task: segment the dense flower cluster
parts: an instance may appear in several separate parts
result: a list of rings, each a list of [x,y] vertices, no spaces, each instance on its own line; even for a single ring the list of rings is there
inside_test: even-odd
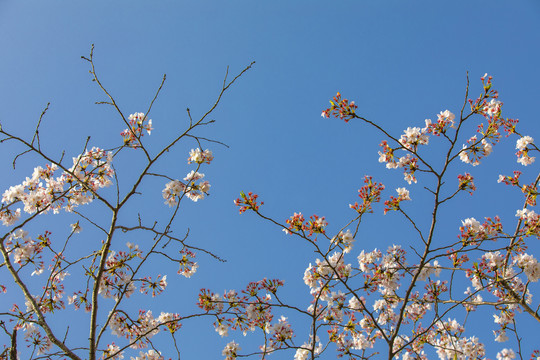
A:
[[[350,103],[348,99],[342,99],[339,92],[334,96],[333,100],[330,100],[331,107],[322,111],[321,116],[327,118],[331,116],[338,117],[346,122],[350,121],[350,120],[356,116],[355,113],[357,106],[352,100]]]
[[[152,349],[147,352],[140,352],[138,357],[131,357],[131,360],[164,360],[165,358],[161,356],[161,354],[159,352]]]
[[[528,146],[533,144],[534,141],[532,137],[528,136],[524,136],[517,140],[516,147],[519,150],[516,154],[518,158],[517,162],[525,166],[532,164],[535,160],[535,157],[531,157],[529,154],[530,150]]]
[[[294,360],[307,360],[312,350],[315,355],[319,355],[322,351],[323,350],[323,346],[321,342],[320,343],[320,338],[317,336],[313,342],[313,336],[309,343],[304,343],[301,347],[297,349],[294,358]]]
[[[50,339],[45,335],[41,334],[38,328],[35,324],[30,322],[26,322],[22,327],[24,331],[24,338],[26,342],[33,344],[37,347],[38,354],[45,354],[52,346]]]
[[[460,160],[473,166],[476,166],[480,164],[480,159],[491,154],[492,150],[492,145],[484,138],[479,141],[478,142],[476,134],[467,140],[468,145],[463,145],[462,150],[459,154]]]
[[[181,257],[179,261],[178,259],[179,267],[178,274],[188,278],[195,274],[198,268],[198,263],[192,260],[196,257],[195,253],[187,249],[182,249],[180,252]]]
[[[226,357],[224,358],[227,360],[231,360],[236,358],[237,356],[237,352],[242,349],[241,348],[236,342],[232,341],[233,342],[228,343],[224,349],[223,348],[222,355]]]
[[[124,296],[129,297],[135,292],[136,288],[135,282],[133,281],[132,270],[129,264],[130,261],[136,258],[142,258],[142,253],[138,246],[127,243],[128,251],[110,251],[110,252],[107,258],[105,271],[101,279],[99,290],[99,294],[106,298],[113,298],[118,300],[120,296]]]
[[[391,169],[403,168],[404,175],[404,179],[410,184],[417,181],[415,174],[419,168],[418,163],[418,158],[408,153],[404,156],[400,157],[396,160],[394,152],[400,148],[392,149],[384,139],[380,145],[383,149],[382,153],[379,150],[379,162],[386,163],[386,168]],[[412,148],[412,144],[407,144],[408,147]],[[404,146],[404,148],[408,148]]]
[[[153,282],[151,277],[145,277],[141,280],[140,293],[147,294],[151,292],[153,298],[154,297],[162,293],[166,289],[167,285],[167,275],[162,276],[158,275],[157,279]]]
[[[263,279],[257,282],[249,283],[245,290],[238,293],[234,290],[227,291],[221,296],[203,288],[199,294],[198,306],[205,311],[216,315],[217,320],[214,324],[216,332],[223,337],[229,335],[229,329],[242,331],[244,335],[249,331],[254,331],[259,329],[265,333],[265,342],[261,347],[261,351],[270,352],[292,344],[291,340],[294,334],[286,318],[282,316],[277,322],[273,322],[272,305],[271,301],[273,296],[277,291],[279,287],[283,286],[283,281]],[[223,349],[223,354],[228,360],[237,357],[237,351],[241,349],[237,343],[231,342]]]
[[[471,196],[476,189],[476,187],[474,183],[474,178],[469,173],[465,173],[464,175],[460,174],[458,177],[459,184],[458,186],[459,190],[463,190],[468,191]]]
[[[540,239],[540,215],[533,210],[530,210],[525,208],[521,210],[517,210],[516,216],[524,222],[524,225],[520,232],[522,234],[525,236],[529,236],[533,235]]]
[[[462,221],[462,226],[459,228],[461,233],[459,236],[464,245],[475,245],[482,240],[495,239],[498,235],[502,233],[503,229],[500,218],[496,216],[492,219],[488,217],[483,224],[482,224],[474,218],[468,218]]]
[[[234,199],[234,204],[239,207],[240,207],[239,212],[243,213],[249,209],[256,211],[258,211],[259,207],[265,203],[263,202],[257,203],[257,201],[258,195],[251,192],[250,191],[247,195],[243,192],[240,193],[240,197],[235,200]]]
[[[214,158],[211,151],[207,149],[203,151],[199,148],[195,149],[191,149],[189,155],[188,160],[188,164],[190,164],[193,162],[200,164],[205,163],[210,164],[211,162]]]
[[[100,359],[104,359],[119,360],[124,358],[123,354],[123,350],[122,352],[119,346],[118,346],[113,342],[106,347],[108,348],[104,350]]]
[[[287,234],[292,234],[295,232],[302,232],[303,235],[311,236],[314,234],[325,234],[325,228],[328,224],[324,217],[320,217],[317,215],[312,215],[308,221],[306,221],[301,213],[293,213],[295,214],[285,221],[288,225],[288,228],[284,228],[283,231]]]
[[[417,150],[418,145],[427,145],[429,141],[429,137],[427,134],[427,128],[422,129],[417,127],[412,128],[408,127],[401,136],[399,143],[405,148],[413,151]]]
[[[195,202],[204,198],[208,193],[211,186],[208,181],[201,181],[206,175],[193,170],[183,178],[184,182],[177,180],[173,180],[167,183],[161,194],[165,200],[165,203],[171,207],[178,205],[181,200],[184,196]],[[197,171],[201,164],[205,162],[209,164],[214,158],[210,150],[201,151],[198,147],[197,149],[191,149],[187,162],[190,164],[194,162],[198,164]]]
[[[396,211],[400,209],[400,205],[401,201],[410,201],[409,191],[405,188],[397,188],[396,190],[398,194],[398,197],[390,196],[390,200],[385,201],[385,205],[384,214],[387,214],[388,211]]]
[[[41,254],[44,249],[50,245],[49,237],[50,233],[46,232],[39,242],[30,237],[28,231],[21,229],[19,229],[9,235],[5,243],[6,249],[12,258],[14,262],[22,267],[28,264],[32,264],[34,268],[32,275],[41,274],[44,270],[44,265]]]
[[[348,253],[352,250],[353,244],[355,240],[353,235],[350,231],[350,230],[345,231],[347,232],[340,231],[336,236],[331,239],[331,243],[341,247],[344,253]]]
[[[437,123],[432,123],[431,119],[426,119],[425,122],[426,126],[425,131],[434,135],[439,136],[442,134],[445,134],[448,128],[454,128],[454,123],[455,115],[448,110],[443,111],[445,112],[441,111],[437,116]]]
[[[162,312],[159,317],[154,318],[151,310],[148,311],[140,310],[137,319],[132,319],[128,317],[122,312],[114,312],[110,318],[109,327],[113,335],[126,338],[132,342],[131,348],[135,349],[147,347],[151,338],[159,332],[161,326],[168,328],[170,328],[172,323],[175,327],[179,327],[179,324],[181,317],[177,314],[166,313]],[[152,356],[157,356],[154,352]],[[144,357],[140,359],[145,359]],[[156,357],[155,359],[160,359]]]
[[[145,130],[150,136],[152,129],[152,120],[147,118],[147,116],[143,113],[135,113],[130,115],[129,116],[128,120],[129,127],[121,132],[120,134],[123,138],[124,145],[129,147],[136,148],[141,146],[140,138],[144,135],[143,130]]]
[[[205,175],[198,172],[190,171],[183,180],[187,183],[184,183],[178,180],[174,180],[167,183],[162,193],[166,203],[170,206],[174,206],[178,204],[180,200],[184,195],[194,202],[204,198],[205,194],[207,194],[211,186],[208,181],[200,181]]]
[[[373,213],[372,204],[380,201],[381,192],[385,189],[384,185],[381,183],[373,182],[372,177],[370,176],[365,176],[364,181],[365,185],[358,190],[359,196],[362,200],[362,204],[358,204],[358,202],[349,205],[349,207],[355,210],[361,215],[367,212]]]
[[[31,177],[27,177],[23,184],[12,186],[2,194],[2,207],[0,211],[0,220],[7,226],[12,225],[21,217],[21,211],[18,207],[15,211],[11,208],[20,202],[24,205],[24,212],[31,214],[38,212],[45,213],[52,211],[57,214],[62,207],[67,211],[71,211],[80,205],[88,204],[93,201],[96,191],[101,188],[111,186],[114,173],[112,166],[112,153],[94,147],[83,154],[73,158],[73,166],[59,176],[53,177],[59,168],[54,163],[43,168],[39,166],[34,169]]]

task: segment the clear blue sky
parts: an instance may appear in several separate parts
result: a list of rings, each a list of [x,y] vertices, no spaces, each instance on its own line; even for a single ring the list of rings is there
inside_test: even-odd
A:
[[[199,287],[221,292],[265,277],[285,279],[285,293],[294,304],[307,308],[311,297],[302,280],[304,269],[315,260],[309,246],[248,214],[241,217],[232,203],[241,190],[258,192],[265,203],[264,213],[283,221],[296,211],[327,216],[330,231],[340,229],[351,216],[348,204],[354,202],[365,173],[385,183],[393,196],[394,188],[404,186],[401,173],[387,171],[377,160],[381,134],[359,123],[346,124],[336,119],[324,119],[319,115],[337,91],[357,102],[360,114],[383,125],[397,137],[409,126],[423,126],[425,118],[435,119],[438,112],[447,109],[458,114],[464,98],[466,71],[470,73],[472,95],[481,92],[479,77],[486,73],[492,74],[507,116],[520,119],[522,132],[540,140],[537,87],[540,82],[540,3],[536,1],[307,1],[46,1],[0,1],[0,121],[5,129],[30,137],[43,107],[51,101],[41,135],[43,144],[55,155],[66,149],[67,156],[77,155],[87,136],[92,135],[91,145],[106,147],[117,141],[124,127],[110,108],[93,104],[105,99],[88,75],[88,64],[80,59],[95,44],[95,62],[101,79],[127,114],[145,111],[164,73],[168,79],[150,115],[156,128],[149,139],[159,145],[187,123],[186,106],[198,117],[205,112],[216,98],[227,66],[234,75],[254,60],[256,64],[225,96],[212,118],[218,121],[198,134],[227,143],[230,148],[214,146],[215,163],[202,170],[212,185],[210,198],[198,203],[185,203],[176,225],[179,234],[191,228],[191,242],[227,258],[227,264],[199,254],[199,272],[189,280],[170,274],[169,296],[162,298],[163,306],[152,305],[154,311],[192,313]],[[462,218],[504,215],[511,221],[522,199],[495,181],[498,175],[518,168],[513,155],[515,143],[515,138],[497,146],[483,168],[468,168],[483,188],[447,209],[448,221],[441,228],[441,236],[456,237]],[[183,359],[220,358],[223,346],[234,337],[248,351],[255,344],[240,335],[222,339],[214,331],[209,320],[185,322],[179,341]],[[354,252],[407,242],[401,219],[393,213],[383,217],[382,208],[363,223]],[[36,164],[32,158],[22,159],[16,172],[9,169],[13,153],[4,143],[0,157],[2,189],[21,182]],[[192,169],[184,162],[188,152],[196,143],[186,143],[163,164],[179,179]],[[430,213],[428,197],[420,184],[409,186],[416,216]],[[162,204],[161,187],[147,187],[148,198],[156,198],[143,206],[152,214],[168,214],[169,208]],[[46,216],[49,226],[63,226],[62,217]],[[273,354],[274,359],[292,358],[293,353]],[[299,333],[295,341],[300,344],[307,340],[307,334]],[[537,162],[528,171],[532,178],[539,167]],[[501,343],[486,355],[493,358]],[[8,306],[7,297],[1,297],[1,307]],[[538,332],[538,324],[529,323],[530,329]],[[82,232],[80,241],[91,243]],[[486,344],[493,337],[486,332]],[[129,165],[119,168],[129,173]]]

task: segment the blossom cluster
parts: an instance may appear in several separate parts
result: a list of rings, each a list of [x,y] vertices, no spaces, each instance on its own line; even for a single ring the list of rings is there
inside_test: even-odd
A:
[[[128,251],[120,251],[118,252],[111,250],[107,258],[105,270],[101,278],[99,289],[99,294],[105,298],[113,298],[117,301],[121,296],[130,297],[136,290],[136,286],[133,280],[133,272],[129,262],[136,258],[142,258],[142,253],[138,246],[134,246],[128,243]]]
[[[19,229],[9,234],[5,241],[4,248],[16,264],[23,268],[27,266],[33,266],[33,270],[30,276],[41,275],[45,270],[42,254],[45,249],[50,249],[51,242],[50,237],[51,233],[47,231],[33,239],[29,236],[28,232],[22,229]],[[35,305],[28,299],[26,301],[27,311],[32,312],[36,310],[35,306],[44,314],[65,308],[65,304],[63,298],[65,293],[63,281],[70,274],[62,268],[63,256],[57,253],[52,259],[52,263],[48,268],[50,274],[48,278],[48,283],[41,296],[34,296]],[[2,286],[3,293],[7,289]]]
[[[388,247],[386,254],[378,250],[370,252],[362,251],[358,257],[358,266],[356,270],[350,265],[342,266],[342,254],[336,253],[324,261],[317,260],[317,266],[309,265],[304,275],[304,282],[310,287],[314,300],[308,310],[332,328],[329,332],[329,340],[337,345],[340,356],[350,354],[354,349],[363,351],[373,348],[377,340],[389,335],[383,332],[393,328],[399,319],[399,307],[404,305],[396,295],[402,278],[410,271],[405,258],[405,252],[398,246]],[[448,289],[445,282],[429,280],[425,286],[426,292],[422,295],[416,292],[411,295],[410,301],[405,307],[404,315],[406,320],[418,324],[417,332],[424,334],[416,340],[412,339],[405,335],[399,335],[394,342],[394,351],[405,359],[413,359],[419,354],[424,354],[424,347],[429,344],[435,349],[441,359],[466,358],[475,358],[485,355],[485,348],[476,337],[462,337],[464,329],[456,320],[440,321],[431,328],[421,328],[420,322],[438,300]],[[354,271],[359,271],[364,278],[364,289],[366,296],[378,291],[379,298],[373,302],[372,310],[368,309],[366,298],[360,297],[355,293],[347,293],[333,289],[344,279],[354,276]],[[442,268],[436,260],[433,264],[427,263],[422,266],[418,278],[421,282],[440,275]],[[296,359],[305,359],[308,353],[303,347],[296,352]],[[312,306],[321,302],[326,302],[325,306]]]
[[[349,205],[350,208],[356,211],[361,215],[367,212],[373,213],[372,204],[380,201],[381,193],[386,187],[381,183],[374,182],[371,176],[364,176],[364,183],[367,184],[363,186],[358,190],[359,196],[362,200],[362,204],[358,204],[358,202]]]
[[[258,211],[259,207],[265,203],[263,202],[258,203],[257,201],[258,195],[251,192],[250,191],[247,195],[243,192],[240,193],[240,197],[235,200],[234,199],[234,204],[240,208],[238,213],[242,214],[249,209],[256,211]]]
[[[531,255],[525,253],[523,254],[519,254],[513,259],[514,263],[517,267],[521,268],[529,281],[536,282],[540,279],[540,264],[536,258]]]
[[[431,119],[426,119],[425,122],[426,126],[424,131],[432,134],[438,136],[445,134],[448,128],[454,128],[455,120],[455,115],[448,110],[440,112],[437,116],[437,123],[432,123]]]
[[[535,161],[535,157],[530,156],[529,153],[532,147],[528,145],[533,145],[534,141],[533,137],[528,136],[524,136],[517,140],[516,147],[518,151],[516,154],[518,158],[517,162],[525,166],[532,164]],[[538,150],[535,145],[533,149]]]
[[[41,254],[44,249],[50,245],[49,233],[46,233],[39,242],[30,237],[28,232],[23,229],[18,229],[10,234],[5,242],[5,246],[7,251],[13,259],[14,262],[22,267],[28,264],[33,264],[35,269],[31,275],[41,274],[44,270],[44,265]]]
[[[214,158],[212,153],[213,152],[208,149],[207,149],[203,151],[199,148],[195,148],[197,149],[191,149],[189,153],[188,162],[189,165],[193,162],[200,164],[205,163],[210,164],[211,162]]]
[[[168,313],[162,312],[159,317],[154,318],[151,310],[146,311],[140,310],[137,319],[131,319],[122,312],[116,311],[110,316],[109,327],[113,335],[126,338],[132,343],[131,348],[135,349],[146,348],[151,338],[160,332],[160,327],[165,327],[169,329],[179,329],[181,317],[177,314]],[[145,359],[143,356],[141,359]]]
[[[137,357],[131,357],[131,360],[162,360],[166,359],[161,355],[161,353],[153,349],[151,349],[147,351],[149,352],[143,352],[141,351]]]
[[[310,219],[306,221],[301,213],[293,213],[295,214],[285,221],[288,225],[288,228],[284,228],[283,231],[287,234],[292,234],[300,231],[308,236],[312,236],[314,234],[325,234],[325,228],[328,224],[324,217],[319,217],[318,215],[314,215],[310,216]]]
[[[216,332],[223,337],[228,335],[229,329],[242,331],[244,335],[249,331],[254,331],[259,329],[265,333],[265,343],[260,347],[263,352],[271,352],[292,344],[291,339],[295,335],[286,318],[282,316],[277,322],[273,322],[272,306],[271,302],[272,297],[283,284],[282,280],[274,280],[264,279],[257,282],[251,282],[245,289],[238,293],[234,290],[227,291],[221,296],[203,288],[199,294],[198,306],[205,311],[217,315],[217,320],[214,324]],[[230,341],[223,350],[223,355],[228,359],[233,359],[238,356],[239,344]]]
[[[473,193],[476,189],[476,187],[474,183],[474,179],[472,175],[468,173],[464,173],[466,174],[459,174],[458,177],[459,184],[458,186],[459,190],[461,190],[468,191],[471,196]]]
[[[180,251],[181,259],[176,261],[179,263],[179,267],[178,274],[188,278],[195,274],[198,268],[198,263],[192,260],[196,257],[195,253],[187,249],[183,249]]]
[[[404,156],[400,157],[396,159],[394,152],[399,149],[392,149],[384,139],[380,144],[384,151],[378,151],[379,157],[379,163],[386,163],[386,168],[391,169],[403,168],[404,175],[404,179],[410,184],[417,181],[415,174],[419,168],[418,163],[418,158],[408,153]],[[408,146],[412,146],[410,143]]]
[[[499,304],[496,309],[499,311],[499,315],[494,315],[494,322],[499,325],[499,329],[494,332],[496,341],[500,342],[504,342],[508,340],[506,333],[509,326],[513,323],[516,312],[520,310],[520,304],[526,305],[532,303],[532,295],[529,290],[528,286],[528,282],[537,282],[540,278],[540,265],[534,257],[525,253],[522,248],[516,247],[516,254],[512,256],[512,260],[509,264],[507,256],[499,251],[494,251],[483,253],[480,263],[475,263],[472,268],[468,269],[466,273],[476,291],[486,290],[496,297]],[[521,272],[527,277],[526,282],[519,276]]]
[[[167,275],[162,276],[158,275],[156,280],[153,282],[151,277],[145,277],[141,280],[140,293],[147,294],[151,292],[153,298],[154,297],[162,293],[166,289],[167,285]]]
[[[524,226],[519,233],[525,236],[535,236],[540,239],[540,215],[535,212],[534,210],[530,210],[526,208],[521,210],[517,210],[516,216],[524,222]]]
[[[39,331],[37,326],[32,322],[26,322],[20,326],[24,331],[24,339],[27,343],[31,344],[37,348],[37,354],[45,354],[52,347],[52,343],[48,337],[44,335]]]
[[[211,186],[208,181],[200,181],[205,175],[198,172],[190,171],[183,180],[187,183],[184,183],[178,180],[174,180],[167,183],[162,193],[165,203],[172,207],[178,204],[181,199],[184,195],[194,202],[204,198],[205,194],[207,194]]]
[[[152,129],[152,120],[147,118],[147,116],[143,113],[135,113],[130,115],[129,116],[128,120],[129,127],[121,132],[120,134],[123,138],[124,145],[133,148],[137,148],[141,146],[140,138],[144,135],[143,130],[145,130],[150,136]]]
[[[414,128],[408,127],[404,132],[404,133],[399,140],[399,143],[405,148],[413,151],[417,150],[418,145],[427,145],[429,141],[429,136],[427,135],[428,129],[426,125],[426,128],[421,129],[417,127],[412,127]]]
[[[238,343],[237,343],[233,341],[227,344],[223,350],[222,353],[226,360],[231,360],[236,358],[237,356],[238,351],[242,349],[241,348]]]
[[[384,214],[387,214],[388,211],[396,211],[400,209],[400,205],[401,201],[411,201],[410,197],[409,192],[406,188],[397,188],[396,190],[398,194],[398,197],[390,196],[390,200],[385,201],[385,205]]]
[[[188,165],[194,162],[198,164],[197,170],[193,170],[183,178],[184,182],[177,180],[173,180],[167,183],[161,194],[165,200],[165,204],[169,205],[170,207],[175,206],[179,203],[184,196],[195,202],[204,198],[208,193],[211,186],[208,181],[202,180],[205,176],[205,174],[198,172],[200,165],[205,162],[209,164],[213,159],[212,151],[208,150],[203,151],[199,148],[195,149],[191,149],[188,159]]]
[[[459,237],[464,245],[475,245],[479,243],[479,241],[490,239],[495,239],[498,235],[502,233],[503,229],[500,218],[496,216],[492,219],[488,217],[482,224],[474,218],[468,218],[462,221],[462,226],[459,228],[461,233]]]
[[[520,189],[525,196],[525,200],[527,204],[532,206],[536,206],[536,200],[538,195],[538,191],[537,182],[534,182],[530,184],[520,184],[520,177],[522,173],[519,171],[514,171],[513,176],[509,176],[499,175],[498,183],[505,183],[503,184],[514,186]]]
[[[314,342],[313,340],[313,336],[311,336],[310,335],[311,339],[308,344],[308,342],[304,342],[302,346],[299,347],[296,351],[294,358],[294,360],[307,360],[312,350],[315,355],[319,355],[323,350],[323,346],[318,336],[315,337]]]
[[[20,201],[24,206],[24,212],[29,214],[40,213],[46,213],[51,210],[57,214],[63,206],[66,211],[72,211],[75,207],[92,202],[97,190],[111,185],[114,172],[112,165],[112,153],[95,147],[72,159],[74,165],[55,178],[54,173],[59,169],[57,164],[46,165],[45,169],[39,166],[34,169],[31,177],[27,177],[22,184],[12,186],[3,193],[2,198],[3,205],[0,211],[0,219],[5,226],[13,225],[21,216],[21,210],[11,208]]]
[[[346,122],[350,121],[350,120],[356,116],[355,113],[357,106],[354,102],[347,99],[342,99],[339,92],[334,96],[333,100],[330,100],[331,107],[326,109],[322,111],[321,116],[327,118],[331,116],[338,117]]]
[[[331,243],[341,247],[344,253],[348,253],[352,250],[353,244],[355,240],[353,234],[349,231],[351,230],[347,230],[346,232],[341,231],[335,236],[331,239]]]
[[[475,100],[469,99],[468,101],[471,107],[472,114],[478,114],[483,116],[487,121],[487,127],[480,123],[477,132],[483,136],[479,140],[474,136],[468,141],[469,145],[463,145],[460,155],[461,160],[474,166],[478,165],[481,158],[488,155],[492,152],[492,145],[496,144],[501,137],[501,127],[507,135],[516,134],[516,125],[519,120],[502,117],[502,102],[498,100],[498,92],[492,88],[492,76],[485,74],[481,79],[483,84],[484,92]],[[516,146],[517,151],[518,162],[525,166],[530,164],[534,161],[534,157],[529,157],[528,152],[527,145],[533,142],[532,137],[526,136],[519,139]]]
[[[492,144],[485,139],[487,138],[482,138],[481,140],[477,140],[477,136],[475,135],[467,140],[468,145],[463,145],[460,153],[459,154],[460,160],[473,166],[476,166],[480,164],[480,159],[489,155],[492,151]]]

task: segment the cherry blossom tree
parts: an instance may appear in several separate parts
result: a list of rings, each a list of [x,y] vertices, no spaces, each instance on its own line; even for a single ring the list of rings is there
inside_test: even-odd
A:
[[[540,324],[539,304],[533,293],[538,291],[540,265],[530,248],[540,235],[540,216],[534,211],[540,174],[528,174],[539,150],[531,136],[522,134],[517,120],[503,117],[497,90],[493,90],[492,77],[484,74],[479,97],[469,99],[469,81],[467,76],[465,100],[458,110],[442,110],[434,121],[428,119],[419,127],[412,125],[396,136],[380,124],[358,115],[356,104],[337,93],[321,116],[366,124],[381,135],[379,162],[388,169],[402,171],[404,184],[389,193],[382,181],[366,175],[357,194],[360,198],[347,204],[351,215],[333,228],[328,214],[307,216],[299,212],[275,216],[265,213],[264,204],[254,192],[242,193],[234,202],[240,213],[251,213],[274,225],[288,237],[303,241],[315,256],[302,275],[308,295],[302,305],[282,295],[283,279],[266,279],[249,283],[243,290],[227,290],[222,294],[203,287],[196,302],[201,311],[185,314],[183,309],[158,314],[138,306],[137,297],[156,297],[166,291],[171,274],[158,272],[152,263],[165,262],[175,264],[177,274],[189,278],[198,270],[197,252],[221,260],[216,254],[191,244],[188,232],[178,237],[173,226],[183,201],[203,201],[212,187],[202,170],[214,160],[208,145],[223,145],[218,141],[201,136],[195,131],[213,123],[209,118],[224,94],[251,65],[229,81],[227,73],[215,103],[196,120],[187,109],[187,126],[168,143],[155,145],[150,140],[154,124],[149,115],[165,81],[165,76],[145,111],[126,115],[97,75],[92,47],[89,57],[83,57],[90,67],[91,78],[107,98],[98,103],[112,107],[125,128],[109,148],[93,147],[90,137],[68,161],[64,154],[52,155],[41,142],[40,130],[48,108],[43,111],[30,137],[13,134],[6,122],[0,129],[4,146],[13,144],[24,149],[12,159],[15,168],[19,159],[38,159],[39,165],[20,183],[3,191],[0,219],[6,228],[1,236],[2,292],[18,296],[19,301],[1,309],[0,324],[4,341],[0,359],[165,359],[158,337],[170,336],[169,349],[181,356],[176,339],[184,321],[199,317],[212,319],[217,337],[258,332],[258,348],[240,339],[229,341],[222,351],[223,358],[286,356],[298,360],[340,357],[355,359],[383,358],[394,359],[482,359],[495,355],[497,359],[540,358],[540,349],[533,348],[537,336],[519,331],[518,322],[525,318]],[[497,176],[502,191],[512,192],[523,200],[512,218],[502,219],[488,211],[484,220],[464,216],[451,237],[442,233],[441,226],[445,221],[444,208],[468,195],[476,196],[477,185],[472,173],[493,151],[493,146],[511,136],[515,139],[520,171]],[[381,250],[357,240],[364,216],[386,216],[385,222],[404,222],[410,230],[391,246]],[[132,204],[145,196],[144,183],[160,183],[164,214],[133,213]],[[186,156],[186,176],[177,180],[159,165],[187,140],[195,146]],[[430,195],[429,217],[420,219],[412,210],[421,191]],[[49,227],[45,214],[66,218],[66,236]],[[78,327],[87,329],[83,337],[57,318],[86,313],[78,318]],[[478,313],[489,313],[493,321],[479,330],[470,323]],[[76,238],[91,230],[98,240],[80,244]],[[130,174],[121,173],[123,161],[130,161]],[[139,233],[144,233],[151,242],[137,243]],[[497,349],[487,348],[488,338],[500,345]],[[436,143],[437,152],[429,152]]]
[[[540,326],[540,303],[533,293],[538,291],[540,265],[534,253],[528,250],[540,236],[540,215],[533,210],[536,203],[540,173],[529,173],[538,149],[532,137],[521,133],[517,120],[503,117],[501,101],[492,83],[492,76],[481,76],[482,89],[478,97],[470,99],[468,75],[464,102],[457,110],[445,110],[436,115],[436,120],[427,119],[421,127],[407,127],[402,135],[394,135],[380,124],[359,115],[357,105],[338,93],[322,113],[323,118],[337,118],[349,122],[360,122],[374,128],[382,137],[378,159],[387,169],[402,171],[406,185],[390,192],[380,180],[367,175],[358,193],[359,199],[350,203],[350,218],[341,220],[331,233],[326,214],[306,216],[299,211],[288,217],[267,215],[257,193],[242,193],[235,201],[240,213],[252,213],[306,244],[316,255],[302,276],[311,295],[301,307],[279,295],[284,281],[266,279],[248,284],[243,291],[229,290],[222,294],[204,288],[199,295],[199,307],[215,317],[215,329],[222,337],[234,332],[260,332],[260,347],[245,350],[241,341],[230,341],[222,351],[226,359],[257,355],[265,359],[274,353],[287,352],[296,360],[339,357],[354,359],[384,358],[393,359],[483,359],[494,355],[498,359],[540,359],[537,333],[519,332],[518,320],[528,318]],[[518,166],[524,170],[498,176],[500,191],[512,192],[523,200],[514,217],[502,219],[486,210],[486,219],[463,218],[452,237],[442,233],[441,225],[445,220],[444,209],[451,203],[475,194],[478,185],[470,172],[492,153],[493,146],[508,137],[514,137]],[[404,221],[411,230],[388,249],[354,248],[362,221],[370,212],[386,216],[385,222]],[[418,219],[411,213],[415,198],[422,191],[430,195],[429,219]],[[490,313],[493,321],[483,326],[481,334],[471,322],[477,313]],[[500,346],[490,349],[485,342],[494,340]],[[428,148],[437,142],[436,157]],[[296,326],[310,329],[307,333],[295,330]]]
[[[209,118],[220,102],[224,94],[253,64],[248,66],[230,81],[227,74],[215,102],[198,120],[187,109],[185,129],[165,144],[155,144],[149,141],[154,124],[150,118],[152,107],[165,82],[165,75],[145,112],[136,112],[127,116],[101,81],[96,70],[93,45],[89,57],[81,58],[89,64],[91,78],[107,98],[97,103],[112,107],[126,128],[109,148],[94,147],[89,137],[78,152],[68,157],[69,152],[57,156],[48,152],[39,134],[48,107],[43,111],[32,134],[28,137],[11,133],[9,123],[2,124],[0,140],[4,146],[11,145],[24,149],[12,159],[14,169],[19,159],[30,156],[41,164],[19,184],[11,186],[3,192],[0,219],[5,228],[1,236],[2,276],[0,291],[18,297],[20,301],[8,306],[5,293],[0,314],[0,326],[6,339],[0,352],[0,359],[122,359],[132,355],[130,359],[164,359],[154,342],[155,336],[168,334],[171,338],[168,353],[175,349],[180,358],[175,336],[184,319],[208,315],[202,312],[197,314],[165,312],[156,315],[150,310],[138,308],[137,296],[157,297],[167,289],[169,274],[157,273],[156,268],[148,265],[158,262],[176,264],[178,275],[190,278],[197,270],[196,253],[202,253],[221,260],[216,254],[189,243],[189,232],[177,237],[174,226],[182,201],[202,201],[212,187],[201,170],[214,159],[211,151],[205,145],[224,145],[219,142],[199,135],[197,130],[213,123]],[[149,182],[161,184],[164,210],[159,216],[145,213],[143,207],[135,217],[130,210],[135,199],[149,195],[142,192],[143,184]],[[186,177],[176,180],[158,164],[174,154],[179,144],[186,142],[196,145],[185,157]],[[66,236],[59,235],[43,217],[49,212],[67,220],[74,219]],[[75,326],[60,320],[66,311],[69,320],[77,310],[87,314],[77,318]],[[132,161],[130,175],[120,172],[118,163]],[[78,235],[92,230],[88,245],[77,241]],[[136,242],[142,232],[151,240],[143,243]],[[85,327],[87,332],[82,337],[76,331]],[[96,233],[99,240],[91,242]]]

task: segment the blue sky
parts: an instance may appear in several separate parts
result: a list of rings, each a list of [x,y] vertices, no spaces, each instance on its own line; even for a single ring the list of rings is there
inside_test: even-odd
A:
[[[155,130],[147,140],[156,148],[187,124],[186,106],[197,118],[214,103],[228,65],[232,76],[253,61],[257,62],[224,97],[212,117],[217,122],[198,134],[224,142],[231,147],[213,146],[215,162],[202,170],[212,185],[210,197],[199,203],[185,203],[175,226],[180,234],[190,227],[192,243],[211,250],[228,261],[222,264],[200,253],[200,271],[190,280],[171,277],[169,294],[155,311],[193,312],[198,289],[204,287],[220,292],[266,277],[286,279],[285,293],[296,305],[309,306],[309,291],[301,279],[306,266],[315,260],[311,248],[249,214],[240,217],[232,202],[241,190],[257,192],[265,202],[264,213],[283,221],[295,212],[324,215],[335,232],[351,217],[348,204],[354,202],[365,173],[386,184],[388,197],[398,187],[407,185],[398,171],[390,172],[378,163],[378,144],[384,137],[365,125],[321,118],[320,114],[337,91],[358,103],[358,113],[380,124],[397,136],[408,126],[423,126],[425,118],[435,119],[438,112],[447,109],[457,114],[463,102],[467,70],[470,74],[472,96],[482,91],[479,79],[485,72],[492,74],[507,116],[520,119],[522,132],[539,138],[537,86],[539,82],[540,3],[533,1],[454,1],[450,2],[414,1],[102,1],[84,2],[0,1],[0,121],[5,129],[30,137],[44,105],[51,103],[41,131],[42,144],[53,154],[76,155],[89,135],[93,146],[116,146],[124,126],[110,107],[94,105],[105,97],[90,79],[87,63],[79,58],[95,44],[95,58],[98,74],[126,114],[145,111],[165,72],[168,79],[151,113]],[[483,167],[467,169],[477,178],[479,190],[474,197],[462,197],[445,210],[449,220],[441,226],[441,236],[457,236],[461,218],[506,215],[510,222],[522,199],[495,181],[498,175],[519,168],[514,158],[515,138],[497,145]],[[395,213],[382,217],[382,206],[361,227],[355,250],[384,248],[394,243],[409,244],[402,221]],[[185,324],[179,342],[183,358],[220,358],[223,346],[233,338],[221,339],[206,319]],[[22,181],[38,163],[31,156],[20,160],[16,172],[9,167],[16,150],[3,143],[0,159],[3,189]],[[188,152],[196,143],[183,143],[161,166],[179,179],[193,168],[184,162]],[[166,215],[170,210],[161,202],[162,183],[146,185],[148,201],[133,206],[133,215],[143,206],[149,214]],[[420,218],[430,212],[428,197],[420,184],[410,187],[412,213]],[[67,218],[49,215],[43,223],[66,231]],[[129,177],[138,166],[135,158],[118,167]],[[94,239],[82,232],[80,241],[90,245]],[[274,359],[291,358],[293,353],[273,354]],[[239,335],[248,350],[256,344]],[[307,334],[298,333],[296,343],[307,341]],[[538,167],[536,163],[527,170],[532,179]],[[538,324],[526,323],[527,329],[538,331]]]

